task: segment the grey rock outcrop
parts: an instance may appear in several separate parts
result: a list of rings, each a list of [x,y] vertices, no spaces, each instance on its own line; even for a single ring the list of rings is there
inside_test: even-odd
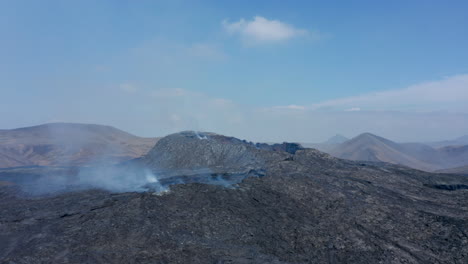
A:
[[[194,171],[207,169],[216,172],[239,172],[253,170],[260,170],[265,168],[276,161],[284,160],[291,156],[291,153],[282,150],[295,151],[301,147],[287,144],[267,145],[268,144],[257,145],[232,137],[228,137],[212,133],[206,133],[190,131],[186,131],[167,136],[158,141],[154,148],[149,151],[147,155],[143,157],[142,162],[154,171],[160,171],[189,170]]]

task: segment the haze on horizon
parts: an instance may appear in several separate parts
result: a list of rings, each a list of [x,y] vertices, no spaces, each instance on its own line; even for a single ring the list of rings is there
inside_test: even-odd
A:
[[[287,6],[284,1],[173,1],[58,1],[0,1],[0,128],[14,128],[53,122],[93,123],[111,125],[140,136],[160,136],[183,130],[211,131],[257,141],[281,141],[320,142],[338,133],[351,137],[364,132],[370,132],[396,141],[433,141],[454,138],[468,134],[468,21],[466,1],[394,1],[388,2],[356,1],[352,3],[299,1]]]

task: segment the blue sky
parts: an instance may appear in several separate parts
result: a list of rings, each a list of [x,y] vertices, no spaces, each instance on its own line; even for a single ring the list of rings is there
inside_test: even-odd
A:
[[[311,142],[324,140],[337,132],[349,137],[368,131],[400,141],[431,140],[461,136],[468,132],[468,1],[169,1],[0,1],[0,128],[11,128],[58,121],[109,124],[141,136],[158,136],[186,129],[207,130],[255,140],[291,140]]]

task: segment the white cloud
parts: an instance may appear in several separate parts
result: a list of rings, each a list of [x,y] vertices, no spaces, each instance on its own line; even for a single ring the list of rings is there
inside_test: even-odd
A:
[[[299,110],[305,110],[306,108],[305,106],[297,105],[291,104],[293,105],[281,106],[277,106],[273,108],[280,109],[284,109]]]
[[[138,92],[129,96],[118,96],[112,100],[107,100],[99,94],[92,98],[87,97],[66,102],[71,105],[68,111],[60,111],[60,116],[49,114],[44,120],[54,117],[73,122],[87,122],[108,124],[142,136],[161,136],[184,130],[210,131],[255,141],[281,142],[286,141],[311,142],[320,142],[338,133],[353,136],[363,132],[371,132],[398,141],[428,141],[455,138],[468,133],[468,75],[460,75],[433,82],[427,82],[402,89],[344,98],[320,103],[313,107],[293,104],[265,109],[247,105],[192,90],[178,88],[149,90],[157,84],[138,83]],[[453,105],[466,110],[466,114],[447,111],[435,112],[436,106],[449,111]],[[408,111],[401,108],[408,105],[419,111]],[[360,108],[362,111],[344,111],[353,109]],[[107,107],[102,107],[103,99]]]
[[[144,117],[150,116],[155,119],[144,123],[154,124],[158,132],[153,135],[162,135],[188,129],[214,132],[257,141],[283,141],[316,142],[324,141],[332,135],[339,133],[352,136],[365,132],[371,132],[398,141],[427,141],[453,138],[466,134],[468,130],[468,115],[448,111],[436,112],[435,106],[466,105],[468,76],[460,75],[433,82],[428,82],[411,86],[407,88],[327,101],[310,107],[295,104],[265,108],[255,107],[193,91],[181,89],[162,89],[152,92],[152,96],[147,96],[138,101],[139,105],[149,105],[142,113],[133,115]],[[412,105],[411,111],[403,108],[408,105]],[[468,110],[468,105],[464,109]]]
[[[312,109],[339,110],[353,109],[358,104],[362,110],[371,111],[375,110],[408,111],[453,111],[468,112],[468,74],[463,74],[445,78],[441,80],[421,83],[401,89],[390,90],[331,100],[312,105]]]
[[[134,84],[128,83],[123,83],[119,85],[120,90],[121,90],[128,93],[134,93],[139,90],[138,89]]]
[[[243,40],[249,43],[256,43],[275,42],[288,40],[297,37],[307,35],[309,31],[302,29],[298,29],[293,26],[277,20],[269,20],[260,16],[255,16],[251,22],[242,18],[237,22],[233,22],[231,23],[226,20],[222,22],[225,30],[230,34],[239,34]]]
[[[213,104],[214,104],[218,106],[229,106],[233,105],[233,102],[229,100],[222,98],[216,98],[212,100]]]
[[[359,111],[362,110],[358,107],[351,107],[353,108],[349,108],[344,111],[351,112]]]

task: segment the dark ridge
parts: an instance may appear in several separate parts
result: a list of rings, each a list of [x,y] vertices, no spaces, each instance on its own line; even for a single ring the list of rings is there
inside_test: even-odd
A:
[[[280,144],[271,144],[271,145],[264,143],[256,143],[255,146],[260,149],[274,151],[283,151],[291,154],[295,154],[298,150],[303,150],[304,148],[298,143],[292,143],[284,142]]]
[[[254,143],[232,137],[228,137],[212,133],[189,131],[185,131],[167,136],[161,139],[157,143],[141,161],[153,170],[205,169],[229,171],[242,171],[254,169],[257,170],[263,169],[274,160],[284,160],[293,153],[302,148],[298,144],[292,143],[287,143],[272,145],[262,144],[256,145]]]
[[[443,190],[453,191],[457,190],[468,189],[468,185],[460,184],[455,184],[451,185],[445,184],[425,184],[425,186],[432,188]]]

